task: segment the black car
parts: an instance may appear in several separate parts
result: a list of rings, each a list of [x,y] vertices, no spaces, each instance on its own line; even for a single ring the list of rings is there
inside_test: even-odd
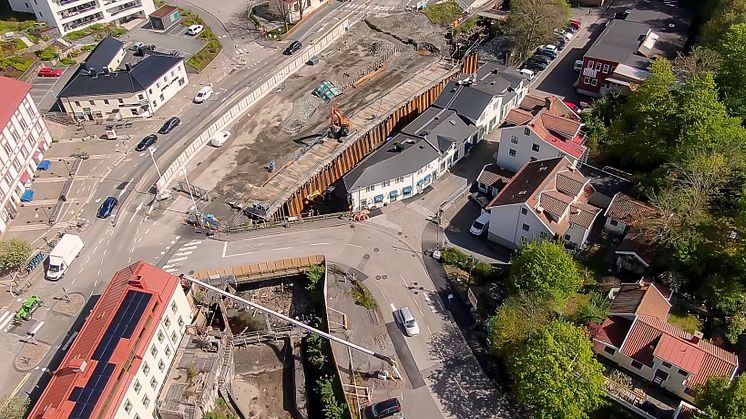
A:
[[[556,46],[558,50],[562,50],[566,46],[566,42],[565,40],[561,38],[557,38],[557,39],[554,44]]]
[[[529,62],[533,61],[540,62],[547,64],[548,64],[552,61],[551,60],[549,57],[542,55],[535,55],[528,59]]]
[[[549,58],[550,60],[554,60],[557,56],[557,53],[551,50],[547,49],[543,49],[535,53],[536,56],[543,56]]]
[[[365,414],[368,419],[377,419],[389,417],[401,412],[401,405],[398,399],[393,398],[391,399],[385,400],[371,405],[366,408]]]
[[[524,67],[525,68],[533,71],[537,71],[546,69],[548,66],[548,64],[543,62],[537,61],[533,61],[529,60]]]
[[[291,55],[298,51],[302,48],[302,43],[296,40],[289,44],[288,46],[283,52],[284,55]]]
[[[180,119],[177,117],[173,117],[169,119],[168,119],[161,128],[158,132],[161,134],[167,134],[169,133],[179,125],[180,125]]]
[[[142,139],[135,148],[136,151],[143,151],[156,143],[158,137],[154,134],[150,134]]]
[[[97,217],[103,219],[108,218],[112,213],[118,204],[118,199],[112,196],[108,196],[104,201],[100,207],[97,213]]]

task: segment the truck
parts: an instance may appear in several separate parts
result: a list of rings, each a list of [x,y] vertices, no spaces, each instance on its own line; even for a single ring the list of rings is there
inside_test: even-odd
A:
[[[49,255],[46,279],[55,281],[61,279],[66,271],[74,260],[80,253],[84,247],[84,243],[79,236],[72,234],[64,234]]]

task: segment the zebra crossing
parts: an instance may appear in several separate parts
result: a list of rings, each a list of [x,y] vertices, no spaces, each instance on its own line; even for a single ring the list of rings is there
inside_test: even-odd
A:
[[[365,3],[361,3],[350,1],[341,6],[341,9],[347,11],[359,12],[364,11],[376,14],[387,14],[394,13],[401,10],[399,6],[395,6],[373,5]]]
[[[202,244],[202,240],[192,240],[182,245],[173,253],[165,264],[162,269],[170,273],[174,273],[180,270],[180,268],[190,257],[198,247]]]
[[[5,330],[13,319],[14,315],[14,313],[10,311],[6,311],[1,315],[0,316],[0,331],[1,331]]]

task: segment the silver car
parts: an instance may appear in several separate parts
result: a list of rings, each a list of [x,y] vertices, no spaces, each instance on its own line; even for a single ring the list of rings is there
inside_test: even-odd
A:
[[[402,326],[406,335],[411,337],[418,335],[420,331],[417,323],[408,306],[395,311],[394,314],[396,319]]]

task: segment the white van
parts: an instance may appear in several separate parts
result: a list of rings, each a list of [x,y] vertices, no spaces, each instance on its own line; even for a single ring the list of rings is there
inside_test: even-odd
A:
[[[472,235],[479,236],[483,234],[487,231],[489,223],[490,217],[490,212],[483,212],[473,223],[470,229],[470,232]]]
[[[202,88],[201,88],[196,95],[193,100],[196,103],[202,103],[208,99],[212,94],[213,90],[211,86],[206,86]]]
[[[394,314],[396,318],[402,326],[406,335],[410,337],[418,335],[420,331],[417,323],[409,308],[410,307],[403,307],[395,312]]]
[[[230,138],[231,134],[227,131],[218,131],[218,132],[214,134],[213,138],[211,139],[210,144],[215,147],[220,147],[224,145]]]
[[[525,68],[520,70],[520,73],[524,76],[529,80],[532,80],[535,75],[535,72],[529,69],[525,69]]]

